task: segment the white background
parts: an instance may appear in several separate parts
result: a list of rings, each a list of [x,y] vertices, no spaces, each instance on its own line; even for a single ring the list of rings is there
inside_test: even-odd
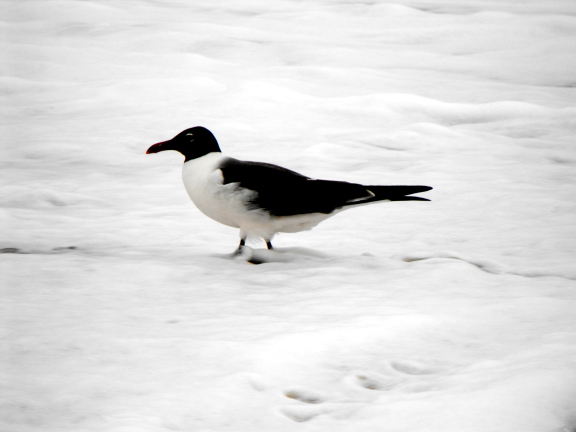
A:
[[[0,0],[0,141],[0,247],[1,323],[4,339],[0,345],[0,430],[8,432],[289,431],[570,432],[576,429],[576,148],[576,5],[572,0],[432,1],[164,0]],[[180,181],[182,157],[175,151],[146,156],[146,148],[196,124],[212,129],[225,153],[240,159],[273,162],[312,177],[376,184],[431,184],[430,202],[382,203],[344,212],[309,232],[276,236],[277,253],[262,252],[263,244],[250,245],[273,262],[257,266],[228,258],[238,243],[238,232],[204,217],[190,202]]]

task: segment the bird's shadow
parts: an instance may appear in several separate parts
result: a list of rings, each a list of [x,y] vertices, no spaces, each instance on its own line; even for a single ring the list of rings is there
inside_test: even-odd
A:
[[[276,248],[272,250],[264,249],[254,249],[248,246],[243,246],[241,251],[232,254],[218,255],[221,258],[247,262],[253,264],[276,263],[283,263],[300,262],[318,259],[320,260],[330,258],[330,256],[321,252],[314,250],[300,247],[280,248]]]

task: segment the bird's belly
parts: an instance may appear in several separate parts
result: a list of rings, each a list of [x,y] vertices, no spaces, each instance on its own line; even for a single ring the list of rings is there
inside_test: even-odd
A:
[[[186,189],[192,201],[201,212],[220,223],[233,227],[239,228],[242,223],[243,216],[247,211],[242,202],[241,196],[233,189],[233,185],[224,185],[216,187],[209,184],[201,184],[195,183],[192,188],[187,184]]]
[[[312,229],[321,222],[334,215],[335,213],[326,214],[320,213],[309,213],[307,214],[288,216],[273,217],[270,223],[271,227],[276,232],[293,233]]]

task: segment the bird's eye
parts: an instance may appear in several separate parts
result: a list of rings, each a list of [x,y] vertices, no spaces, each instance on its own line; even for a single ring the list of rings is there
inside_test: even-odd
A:
[[[185,135],[190,137],[190,142],[193,142],[194,140],[193,133],[189,133]]]

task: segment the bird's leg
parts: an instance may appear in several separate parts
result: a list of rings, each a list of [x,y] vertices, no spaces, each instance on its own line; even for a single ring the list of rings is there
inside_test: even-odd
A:
[[[240,255],[242,253],[242,249],[244,245],[245,247],[245,238],[241,238],[240,242],[238,247],[234,253],[234,255]]]
[[[267,249],[272,250],[273,248],[272,244],[270,240],[266,240],[266,243]]]

